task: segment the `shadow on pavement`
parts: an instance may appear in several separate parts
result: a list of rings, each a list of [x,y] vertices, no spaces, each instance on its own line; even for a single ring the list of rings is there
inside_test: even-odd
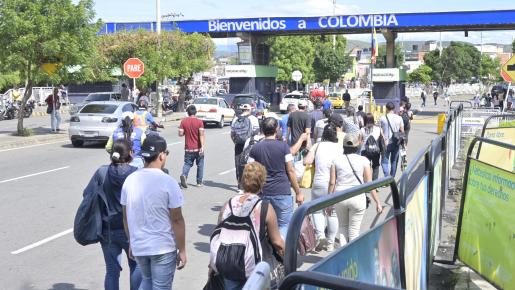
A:
[[[235,185],[230,185],[222,183],[216,182],[209,180],[207,180],[203,182],[205,187],[212,187],[219,188],[230,191],[234,192],[238,192],[237,186]]]
[[[194,245],[196,250],[206,253],[209,253],[210,251],[210,245],[209,243],[201,242],[195,242]],[[55,289],[50,289],[53,290]]]
[[[212,233],[216,226],[217,225],[211,224],[203,224],[205,225],[200,225],[199,228],[198,233],[205,236],[211,236]]]
[[[71,143],[65,144],[61,146],[62,148],[77,149],[105,149],[105,143],[101,142],[85,142],[83,146],[81,147],[74,147]]]
[[[210,209],[215,212],[219,212],[222,208],[222,206],[214,206]]]
[[[66,283],[58,283],[53,285],[53,288],[47,289],[50,290],[86,290],[88,289],[76,288],[74,284]]]

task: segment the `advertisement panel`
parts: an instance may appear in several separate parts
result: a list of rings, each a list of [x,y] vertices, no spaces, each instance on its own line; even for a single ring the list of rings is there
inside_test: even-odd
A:
[[[382,225],[377,227],[348,245],[344,248],[313,266],[310,270],[339,276],[345,278],[373,284],[395,288],[400,288],[401,285],[398,234],[396,217],[393,217]],[[312,290],[320,288],[305,285],[303,289],[310,289]]]
[[[436,160],[434,167],[433,187],[432,200],[431,218],[430,243],[430,253],[431,257],[436,256],[440,239],[440,220],[441,210],[442,188],[442,154]]]
[[[428,179],[425,175],[412,195],[412,199],[408,202],[405,215],[405,260],[406,290],[426,290],[427,242],[427,207]]]
[[[515,171],[515,151],[490,144],[483,143],[485,144],[481,144],[480,154],[478,159],[487,163],[503,169],[509,171]],[[485,131],[484,137],[490,139],[502,142],[509,144],[515,144],[515,127],[503,127],[501,128],[486,128]]]
[[[515,288],[515,174],[495,167],[476,160],[470,159],[468,178],[464,205],[458,250],[458,256],[461,261],[501,288],[506,290]]]

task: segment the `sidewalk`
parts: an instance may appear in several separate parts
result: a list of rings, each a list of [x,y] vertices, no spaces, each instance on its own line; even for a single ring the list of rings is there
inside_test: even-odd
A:
[[[69,141],[68,131],[69,125],[69,119],[68,121],[69,114],[62,114],[63,120],[61,127],[61,131],[58,133],[53,133],[50,131],[49,122],[46,118],[43,121],[45,125],[40,124],[36,126],[32,126],[26,125],[25,127],[33,130],[33,135],[25,137],[13,135],[16,133],[16,126],[12,126],[7,130],[3,130],[0,134],[0,150],[7,150],[15,148],[50,143],[56,143]],[[163,124],[169,123],[180,120],[185,117],[185,113],[176,113],[168,112],[163,114],[164,119]],[[156,118],[156,122],[161,122],[161,118]],[[46,111],[42,113],[46,115]]]

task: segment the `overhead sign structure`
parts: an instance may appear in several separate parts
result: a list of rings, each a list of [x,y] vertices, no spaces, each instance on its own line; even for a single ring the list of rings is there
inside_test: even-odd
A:
[[[501,75],[505,81],[510,82],[515,82],[515,55],[513,55],[501,68]]]
[[[296,70],[292,72],[292,79],[297,82],[299,82],[302,78],[303,76],[301,72],[297,70]]]
[[[136,79],[137,78],[141,77],[144,73],[144,63],[138,58],[129,58],[124,64],[124,73],[130,78]]]
[[[316,31],[332,31],[337,30],[347,33],[369,33],[371,28],[389,28],[398,32],[434,31],[449,30],[457,31],[469,27],[489,29],[512,29],[515,22],[515,10],[496,10],[492,11],[461,11],[417,13],[394,13],[326,16],[316,17],[272,17],[228,19],[194,20],[174,21],[162,22],[160,27],[164,30],[179,30],[186,33],[208,33],[216,37],[227,37],[227,33],[248,32],[267,32],[271,34],[283,33],[281,34],[304,32],[308,33]],[[119,31],[133,31],[141,29],[154,32],[157,26],[155,22],[136,22],[116,23],[112,22],[104,25],[99,34],[115,33]]]

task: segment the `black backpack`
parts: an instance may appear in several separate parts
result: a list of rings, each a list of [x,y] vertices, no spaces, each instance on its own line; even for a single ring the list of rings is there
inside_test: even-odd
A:
[[[105,196],[102,191],[105,178],[107,174],[108,166],[106,165],[99,168],[97,174],[102,177],[95,184],[90,182],[84,191],[83,195],[83,199],[77,211],[74,221],[74,226],[73,231],[75,240],[83,246],[99,242],[102,238],[102,223],[103,219],[102,214],[102,208],[107,207],[107,203],[104,199]]]
[[[245,144],[246,140],[252,137],[252,125],[250,119],[246,116],[240,116],[231,127],[231,134],[233,138],[234,143],[240,145],[241,145]]]
[[[247,147],[243,149],[243,150],[239,157],[239,162],[241,173],[243,172],[243,169],[247,163],[251,151],[254,145],[261,141],[262,140],[255,140],[254,136],[250,137],[249,143]]]
[[[404,128],[404,130],[410,130],[410,120],[409,115],[407,111],[403,111],[402,116],[401,116],[403,120]]]
[[[380,154],[381,151],[378,143],[376,139],[371,135],[367,138],[367,139],[364,145],[364,156],[368,157],[366,158],[371,158],[375,157]]]

